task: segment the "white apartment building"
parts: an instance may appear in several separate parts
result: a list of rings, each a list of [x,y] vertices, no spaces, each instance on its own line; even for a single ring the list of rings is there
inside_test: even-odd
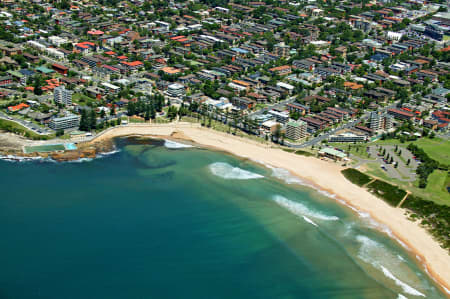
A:
[[[57,130],[64,129],[77,128],[79,125],[80,121],[80,117],[77,115],[69,114],[69,115],[62,117],[58,118],[54,118],[50,121],[49,126],[52,129]]]
[[[57,87],[54,89],[54,99],[55,103],[59,104],[63,104],[64,106],[71,105],[72,103],[72,96],[73,92],[71,90],[65,89],[65,87],[66,86],[62,85]]]
[[[167,90],[166,93],[168,96],[173,97],[183,97],[185,94],[185,87],[182,85],[178,83],[174,83],[174,84],[169,85]]]
[[[329,137],[329,141],[332,142],[364,142],[367,140],[367,136],[365,135],[358,135],[353,133],[347,132],[346,133],[342,133],[337,135],[332,135]]]

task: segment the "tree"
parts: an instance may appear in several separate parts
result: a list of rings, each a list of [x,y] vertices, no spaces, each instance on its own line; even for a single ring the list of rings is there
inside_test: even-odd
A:
[[[281,125],[279,124],[277,124],[275,130],[273,134],[273,141],[278,142],[279,139],[281,135]]]
[[[406,163],[407,167],[410,163],[410,159],[408,159]]]
[[[150,117],[153,121],[156,117],[156,113],[154,105],[152,103],[150,111]]]
[[[144,116],[145,121],[149,121],[150,119],[150,106],[147,105]]]
[[[93,130],[95,130],[97,126],[96,119],[96,114],[94,110],[92,110],[90,111],[89,120],[89,130],[95,129]]]
[[[64,130],[62,129],[60,129],[56,131],[56,135],[57,137],[65,135],[64,134]]]
[[[87,113],[85,109],[81,110],[81,117],[80,121],[79,130],[84,131],[88,131],[89,129],[89,124],[87,116]]]

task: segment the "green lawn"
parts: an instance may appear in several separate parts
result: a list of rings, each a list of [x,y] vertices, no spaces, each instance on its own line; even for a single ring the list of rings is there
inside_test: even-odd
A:
[[[397,206],[407,193],[402,189],[389,183],[380,180],[376,180],[366,186],[368,190],[385,201],[392,206]]]
[[[97,100],[93,98],[92,98],[80,93],[74,93],[72,97],[72,101],[76,103],[84,103],[86,104],[90,102],[94,102]]]
[[[371,144],[363,143],[359,143],[355,144],[351,143],[342,143],[328,142],[327,145],[337,148],[341,149],[347,152],[350,145],[350,154],[366,160],[375,160],[375,157],[371,157],[366,151],[366,148]]]
[[[450,194],[447,190],[446,187],[450,185],[450,177],[449,177],[447,172],[445,171],[440,170],[435,170],[429,177],[428,179],[428,183],[424,191],[434,194],[446,202],[447,205],[450,205]]]
[[[359,186],[362,186],[370,182],[372,179],[371,177],[353,168],[348,168],[346,169],[341,171],[344,176],[353,183]]]
[[[438,138],[428,139],[430,138],[422,138],[414,142],[414,143],[420,147],[433,159],[443,164],[450,165],[450,140],[445,140]]]

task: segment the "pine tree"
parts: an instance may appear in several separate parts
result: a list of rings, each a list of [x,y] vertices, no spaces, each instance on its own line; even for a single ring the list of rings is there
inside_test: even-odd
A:
[[[90,130],[94,129],[95,130],[97,126],[96,121],[96,114],[94,110],[91,110],[89,118],[89,128]]]
[[[87,131],[89,130],[88,123],[87,114],[85,109],[81,110],[81,117],[80,121],[79,130],[83,131]]]
[[[156,113],[155,108],[153,104],[151,104],[150,115],[150,117],[152,120],[156,118]]]
[[[150,119],[150,105],[146,105],[146,109],[144,117],[145,121],[151,120]]]

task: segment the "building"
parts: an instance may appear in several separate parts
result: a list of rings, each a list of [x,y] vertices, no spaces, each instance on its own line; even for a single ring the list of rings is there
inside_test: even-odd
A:
[[[269,72],[272,74],[276,74],[281,76],[288,75],[292,72],[291,66],[287,65],[283,65],[283,66],[274,67],[269,69]]]
[[[367,136],[365,135],[358,135],[353,133],[347,132],[346,132],[339,134],[330,136],[329,139],[330,142],[363,142],[367,141]]]
[[[267,120],[261,124],[261,129],[262,129],[268,132],[273,133],[275,132],[277,127],[279,124],[278,122],[271,120]]]
[[[65,66],[58,64],[53,64],[52,67],[52,69],[61,74],[65,76],[68,74],[69,68]]]
[[[326,157],[336,160],[341,160],[346,158],[346,154],[340,151],[330,147],[328,147],[319,151],[319,156]]]
[[[319,130],[320,130],[324,129],[327,125],[328,124],[324,121],[311,117],[301,117],[301,120],[306,122],[308,126],[308,131],[311,133],[313,133]]]
[[[72,103],[72,93],[74,93],[70,90],[65,89],[65,87],[66,86],[62,85],[57,87],[54,89],[54,99],[55,103],[65,105],[63,106],[71,105]]]
[[[306,114],[307,114],[310,112],[310,108],[307,106],[296,103],[291,103],[286,105],[290,113],[295,112],[296,112],[303,116]]]
[[[49,127],[54,130],[58,130],[65,129],[75,128],[79,127],[80,119],[81,118],[77,115],[66,115],[68,116],[58,118],[54,118],[50,120]]]
[[[297,140],[306,136],[307,126],[306,122],[299,120],[301,121],[291,121],[287,123],[286,128],[286,137],[290,139]]]
[[[0,87],[7,87],[12,85],[13,84],[13,80],[12,76],[2,76],[4,77],[0,77]]]
[[[184,97],[185,93],[185,88],[183,85],[176,83],[172,84],[170,84],[167,89],[166,94],[170,97]]]
[[[380,129],[381,127],[382,120],[381,115],[376,112],[371,112],[370,115],[370,127],[371,129],[376,131]]]
[[[400,109],[388,109],[388,114],[391,115],[396,118],[403,120],[413,120],[414,118],[414,114]]]
[[[370,128],[374,131],[383,130],[387,131],[391,129],[393,126],[393,118],[391,115],[387,114],[381,115],[376,112],[371,112],[370,117]]]
[[[275,45],[274,46],[274,52],[277,56],[281,57],[285,57],[289,56],[290,47],[283,42],[282,42]]]
[[[128,61],[121,61],[121,64],[124,65],[128,72],[129,71],[135,71],[142,67],[143,67],[143,63],[140,61],[126,62]]]
[[[21,110],[29,107],[29,105],[24,103],[21,103],[15,106],[10,106],[7,108],[7,112],[11,113],[20,111]]]
[[[120,92],[121,88],[118,86],[111,84],[107,82],[102,82],[101,84],[102,88],[107,92],[105,93],[112,94],[116,94]]]
[[[275,117],[276,121],[280,123],[285,124],[289,119],[289,114],[286,112],[281,112],[274,110],[270,110],[268,113],[274,117]]]

